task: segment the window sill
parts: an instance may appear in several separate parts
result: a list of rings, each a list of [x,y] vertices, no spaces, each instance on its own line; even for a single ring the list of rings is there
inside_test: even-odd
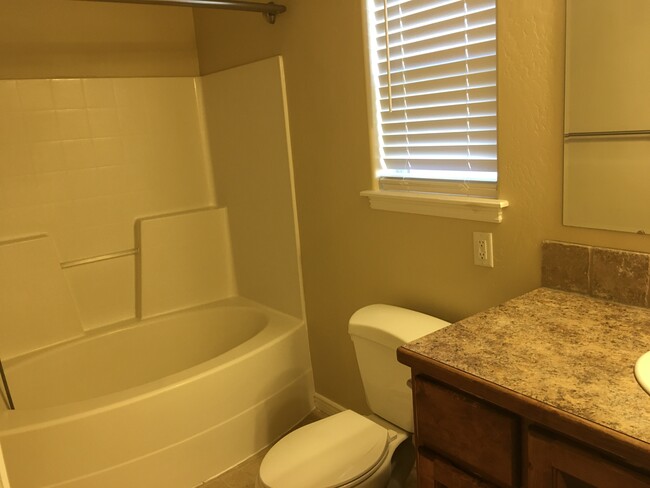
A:
[[[436,216],[501,224],[503,209],[509,205],[507,200],[458,196],[417,192],[374,190],[361,191],[361,196],[369,197],[371,209]]]

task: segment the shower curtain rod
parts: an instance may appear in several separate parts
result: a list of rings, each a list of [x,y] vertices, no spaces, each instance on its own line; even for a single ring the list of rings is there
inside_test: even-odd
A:
[[[263,3],[233,0],[229,1],[211,0],[77,0],[80,1],[96,1],[116,3],[157,4],[155,5],[183,6],[244,11],[257,12],[261,12],[266,20],[270,23],[273,24],[277,15],[286,11],[286,6],[275,4],[271,2],[265,4]]]

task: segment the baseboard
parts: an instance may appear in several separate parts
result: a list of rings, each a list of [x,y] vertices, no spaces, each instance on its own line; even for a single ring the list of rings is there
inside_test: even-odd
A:
[[[333,415],[348,409],[329,399],[315,392],[314,397],[314,404],[315,408],[327,415]]]

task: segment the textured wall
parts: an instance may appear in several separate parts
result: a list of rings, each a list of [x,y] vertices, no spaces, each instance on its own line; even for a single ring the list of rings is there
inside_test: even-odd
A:
[[[309,333],[317,392],[342,404],[363,410],[365,406],[346,321],[361,306],[375,302],[406,306],[453,321],[540,286],[541,240],[553,239],[648,251],[650,243],[644,236],[562,227],[562,151],[564,23],[564,2],[504,0],[499,1],[499,196],[510,201],[503,223],[498,225],[370,210],[367,202],[358,192],[372,187],[372,169],[364,65],[361,0],[333,0],[323,9],[323,2],[314,0],[287,0],[288,12],[280,16],[275,26],[266,25],[257,15],[225,12],[194,11],[201,73],[207,73],[282,53],[285,62]],[[494,233],[495,269],[482,268],[472,265],[472,231]]]
[[[86,2],[67,0],[1,0],[0,8],[0,79],[118,76],[193,76],[199,73],[191,9],[166,7]]]

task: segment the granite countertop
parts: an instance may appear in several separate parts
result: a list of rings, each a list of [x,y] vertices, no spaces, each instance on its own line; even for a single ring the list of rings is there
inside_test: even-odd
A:
[[[448,327],[403,346],[406,349],[506,388],[553,407],[650,444],[650,396],[637,384],[633,371],[637,358],[650,349],[650,309],[623,305],[572,293],[545,288],[540,288],[503,304],[472,316]]]

